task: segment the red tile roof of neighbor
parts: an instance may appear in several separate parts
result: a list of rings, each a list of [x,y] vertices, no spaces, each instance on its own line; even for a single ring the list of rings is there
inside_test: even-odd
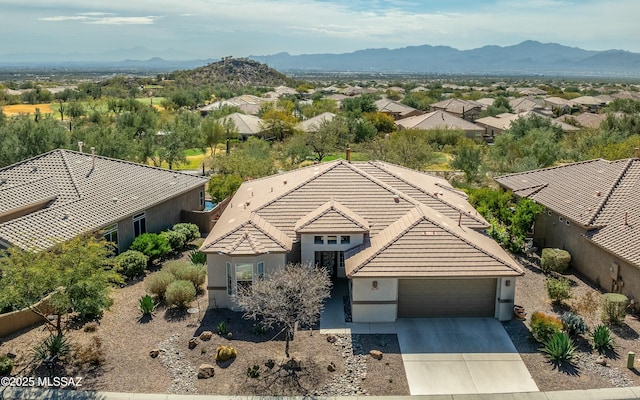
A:
[[[523,274],[518,265],[494,242],[479,231],[489,227],[487,223],[468,202],[465,194],[453,188],[446,180],[384,162],[349,163],[341,159],[243,183],[201,247],[203,252],[236,255],[240,247],[243,254],[262,254],[268,252],[290,252],[302,233],[365,233],[367,246],[349,254],[355,258],[346,260],[347,265],[353,265],[361,251],[381,256],[378,266],[386,256],[420,233],[423,224],[430,224],[431,230],[438,233],[438,240],[444,247],[437,245],[436,238],[420,236],[422,243],[414,242],[413,248],[407,248],[404,252],[407,262],[403,264],[391,263],[377,269],[352,267],[351,275],[379,274],[401,276],[510,276]],[[418,257],[420,261],[412,263]]]
[[[584,235],[596,244],[636,265],[640,266],[640,184],[640,159],[630,159],[611,161],[599,159],[550,168],[496,177],[496,181],[519,196],[531,198],[540,204],[584,226],[589,231]]]

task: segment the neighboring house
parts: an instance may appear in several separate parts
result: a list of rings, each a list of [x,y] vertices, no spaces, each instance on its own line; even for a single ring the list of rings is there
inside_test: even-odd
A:
[[[591,96],[582,96],[577,98],[571,99],[574,103],[579,105],[582,109],[593,113],[597,113],[600,109],[606,105],[606,100],[601,99],[597,97]]]
[[[429,113],[402,119],[397,121],[396,124],[400,129],[409,129],[432,130],[436,129],[455,130],[460,130],[464,131],[467,137],[474,138],[481,138],[485,131],[483,127],[443,111],[438,110]]]
[[[640,162],[637,158],[613,161],[599,159],[556,167],[502,176],[494,178],[501,186],[514,192],[517,196],[529,198],[547,208],[536,220],[534,232],[534,243],[540,249],[546,247],[565,249],[571,254],[573,267],[606,291],[623,293],[638,301],[640,296]]]
[[[576,103],[570,100],[568,100],[558,97],[546,97],[544,101],[545,106],[552,110],[556,115],[561,115],[571,113],[572,109],[577,107]]]
[[[263,131],[263,125],[262,120],[257,116],[239,113],[233,113],[219,119],[222,121],[232,121],[236,128],[241,139],[244,140],[251,136],[255,136],[261,134]]]
[[[375,104],[379,112],[386,114],[390,116],[396,121],[400,119],[406,118],[418,115],[424,114],[424,112],[420,110],[403,104],[397,101],[386,99],[376,100]]]
[[[264,94],[264,97],[267,98],[273,99],[277,99],[283,96],[299,96],[299,92],[296,90],[292,88],[285,86],[278,86],[278,87],[273,90],[275,91],[271,91]]]
[[[476,100],[476,102],[481,105],[483,111],[487,109],[488,107],[493,105],[495,101],[495,98],[483,98]]]
[[[257,115],[262,105],[266,102],[274,101],[274,99],[263,98],[252,95],[243,95],[225,100],[216,101],[198,109],[203,116],[207,115],[210,111],[218,110],[225,107],[236,107],[246,114]]]
[[[543,100],[532,97],[520,97],[518,98],[509,99],[509,104],[514,113],[520,113],[535,110],[539,110],[544,108]]]
[[[327,268],[334,280],[348,279],[353,322],[393,321],[401,317],[466,316],[488,316],[506,320],[512,317],[515,279],[524,273],[517,263],[494,241],[481,232],[489,225],[468,202],[466,194],[453,188],[446,180],[384,162],[351,163],[337,160],[243,183],[200,248],[207,254],[209,303],[211,307],[235,308],[233,298],[239,287],[245,287],[290,262],[302,262]]]
[[[532,87],[534,88],[519,88],[515,90],[521,95],[526,96],[543,96],[547,94],[548,93],[544,90],[538,88]]]
[[[204,199],[206,178],[129,162],[67,150],[55,150],[0,169],[0,248],[13,246],[33,250],[43,250],[83,233],[102,230],[107,238],[116,243],[120,252],[126,250],[137,235],[146,232],[159,232],[183,220],[183,214],[204,209]]]
[[[472,101],[454,98],[452,99],[444,100],[430,105],[431,111],[439,111],[437,110],[445,111],[458,117],[472,121],[478,117],[482,110],[483,105],[479,103]]]
[[[316,116],[303,121],[298,124],[298,128],[302,131],[307,132],[314,132],[318,130],[322,125],[324,123],[332,121],[336,114],[329,112],[325,112]]]
[[[499,135],[504,131],[510,128],[511,124],[516,120],[520,118],[526,118],[533,113],[541,117],[550,118],[548,116],[541,114],[534,110],[518,114],[506,113],[500,114],[494,117],[486,117],[477,119],[474,123],[484,128],[484,136],[485,140],[492,142],[495,137]],[[571,132],[580,130],[580,128],[571,125],[560,121],[554,122],[561,127],[564,132]]]
[[[602,114],[588,113],[589,112],[575,115],[566,115],[553,119],[560,122],[572,124],[576,124],[580,127],[591,128],[598,128],[603,121],[607,119],[608,114]],[[622,114],[615,113],[611,115],[618,116]]]

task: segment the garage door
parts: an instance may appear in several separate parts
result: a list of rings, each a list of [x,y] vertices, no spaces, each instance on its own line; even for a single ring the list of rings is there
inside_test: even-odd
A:
[[[466,317],[494,317],[495,310],[496,278],[490,279],[465,279],[445,280],[407,279],[399,281],[398,296],[398,318],[429,317],[451,317],[455,316]]]

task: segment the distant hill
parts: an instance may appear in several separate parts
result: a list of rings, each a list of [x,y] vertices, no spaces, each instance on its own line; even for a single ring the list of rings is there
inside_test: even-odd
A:
[[[259,86],[274,87],[282,85],[295,85],[295,81],[272,68],[259,62],[245,58],[229,58],[194,69],[182,71],[177,71],[172,74],[173,79],[180,85],[189,86],[189,87],[222,83],[233,86]]]
[[[555,43],[542,43],[535,41],[526,41],[512,46],[489,46],[468,50],[459,50],[446,46],[433,46],[427,45],[406,47],[391,50],[386,48],[361,50],[350,53],[336,54],[314,54],[292,55],[285,53],[263,56],[250,56],[248,57],[284,72],[306,71],[311,72],[366,72],[440,74],[488,74],[529,75],[534,74],[557,75],[640,76],[640,54],[620,50],[592,51],[562,45]]]

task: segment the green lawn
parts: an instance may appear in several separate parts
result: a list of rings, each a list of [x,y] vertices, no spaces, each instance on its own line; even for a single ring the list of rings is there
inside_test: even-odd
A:
[[[346,153],[342,152],[338,153],[331,153],[323,158],[321,162],[325,162],[332,161],[338,159],[346,159]],[[351,161],[369,161],[370,159],[365,153],[355,152],[351,152]]]
[[[164,97],[155,97],[149,98],[145,97],[143,98],[136,98],[136,100],[146,105],[150,105],[153,100],[153,106],[160,106],[161,104],[165,99]]]

